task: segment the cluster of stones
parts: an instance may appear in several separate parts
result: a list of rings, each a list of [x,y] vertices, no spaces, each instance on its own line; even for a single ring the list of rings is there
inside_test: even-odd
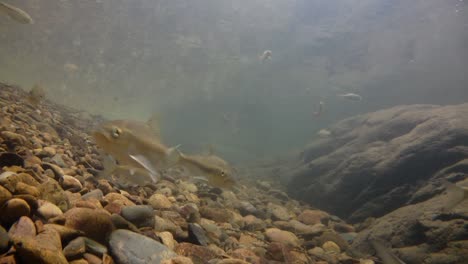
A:
[[[202,183],[196,184],[167,176],[155,184],[121,189],[108,180],[95,177],[97,172],[102,168],[96,147],[89,139],[86,129],[93,126],[98,120],[88,119],[73,111],[47,102],[35,107],[28,105],[23,90],[0,84],[0,263],[210,263],[229,264],[256,263],[373,263],[372,259],[357,259],[347,255],[348,244],[356,235],[354,228],[338,218],[323,211],[311,209],[289,198],[284,192],[275,189],[265,182],[239,179],[239,184],[231,191],[208,186]]]

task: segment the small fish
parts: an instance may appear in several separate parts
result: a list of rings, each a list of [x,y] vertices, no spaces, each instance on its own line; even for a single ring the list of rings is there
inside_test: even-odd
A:
[[[154,182],[155,175],[151,175],[151,173],[145,169],[122,165],[117,165],[115,160],[111,156],[101,153],[101,159],[103,164],[104,170],[100,172],[97,176],[99,178],[103,178],[111,180],[120,185],[127,187],[132,184],[139,186],[144,186],[149,183]]]
[[[190,173],[194,176],[201,176],[205,178],[210,185],[221,188],[231,188],[235,185],[235,181],[233,177],[233,169],[229,166],[227,162],[220,158],[216,156],[212,155],[207,156],[195,155],[189,155],[181,154],[180,157],[179,164],[183,167],[188,169]]]
[[[153,181],[157,181],[158,170],[162,170],[171,166],[178,162],[180,152],[177,149],[178,147],[169,148],[160,142],[160,139],[147,123],[129,120],[114,120],[103,124],[100,128],[93,133],[93,136],[97,145],[114,158],[122,165],[144,169],[150,172],[153,178]]]
[[[317,132],[318,135],[322,137],[327,137],[331,135],[331,132],[329,130],[325,129],[321,129],[321,130]]]
[[[46,94],[46,93],[43,87],[36,84],[32,88],[28,93],[27,99],[29,103],[30,103],[35,106],[36,106],[45,98]]]
[[[378,257],[382,260],[383,264],[406,264],[402,260],[397,257],[390,249],[385,246],[383,242],[377,239],[372,239],[374,240],[370,240],[370,243],[375,250]]]
[[[443,179],[442,183],[446,188],[447,192],[448,200],[442,209],[443,213],[447,213],[459,204],[464,201],[468,199],[468,187],[460,186]]]
[[[354,93],[347,93],[345,94],[341,94],[337,95],[351,101],[362,101],[362,96],[359,95]]]
[[[313,116],[317,116],[317,117],[321,115],[323,111],[324,103],[323,101],[320,101],[317,109],[313,114],[315,115]]]
[[[18,8],[0,1],[0,11],[4,12],[6,14],[12,19],[20,23],[25,24],[33,24],[34,22],[30,15],[24,11]]]
[[[262,53],[263,54],[259,56],[260,61],[263,63],[267,60],[271,60],[272,58],[272,51],[270,50],[266,50]]]

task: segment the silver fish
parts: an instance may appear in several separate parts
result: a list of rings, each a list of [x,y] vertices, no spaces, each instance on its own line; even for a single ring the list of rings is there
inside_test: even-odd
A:
[[[345,94],[341,94],[337,95],[351,101],[362,101],[362,96],[359,95],[354,93],[347,93]]]

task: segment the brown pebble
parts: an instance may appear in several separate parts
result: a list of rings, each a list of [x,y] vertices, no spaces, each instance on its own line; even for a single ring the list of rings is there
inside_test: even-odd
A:
[[[31,210],[30,207],[27,202],[22,199],[17,198],[13,198],[9,200],[0,208],[0,218],[1,222],[7,224],[5,225],[9,225],[13,223],[18,220],[21,216],[29,216]]]

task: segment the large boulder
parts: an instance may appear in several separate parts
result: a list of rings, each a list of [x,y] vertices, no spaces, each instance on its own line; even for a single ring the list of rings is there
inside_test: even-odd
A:
[[[363,220],[370,216],[379,217],[402,206],[426,200],[441,192],[439,179],[453,177],[455,181],[463,179],[468,170],[468,103],[453,106],[419,105],[399,106],[346,119],[329,128],[330,136],[313,141],[300,155],[300,165],[287,174],[289,192],[291,196],[311,203],[318,207],[354,222]]]
[[[407,264],[432,263],[467,263],[468,257],[468,200],[463,201],[445,213],[442,209],[450,202],[450,195],[442,194],[422,202],[402,207],[385,215],[375,220],[364,229],[359,232],[352,245],[352,249],[354,253],[371,252],[373,251],[369,242],[374,239],[378,239],[384,242],[387,247],[392,250]],[[459,184],[464,185],[468,184],[468,178]]]

